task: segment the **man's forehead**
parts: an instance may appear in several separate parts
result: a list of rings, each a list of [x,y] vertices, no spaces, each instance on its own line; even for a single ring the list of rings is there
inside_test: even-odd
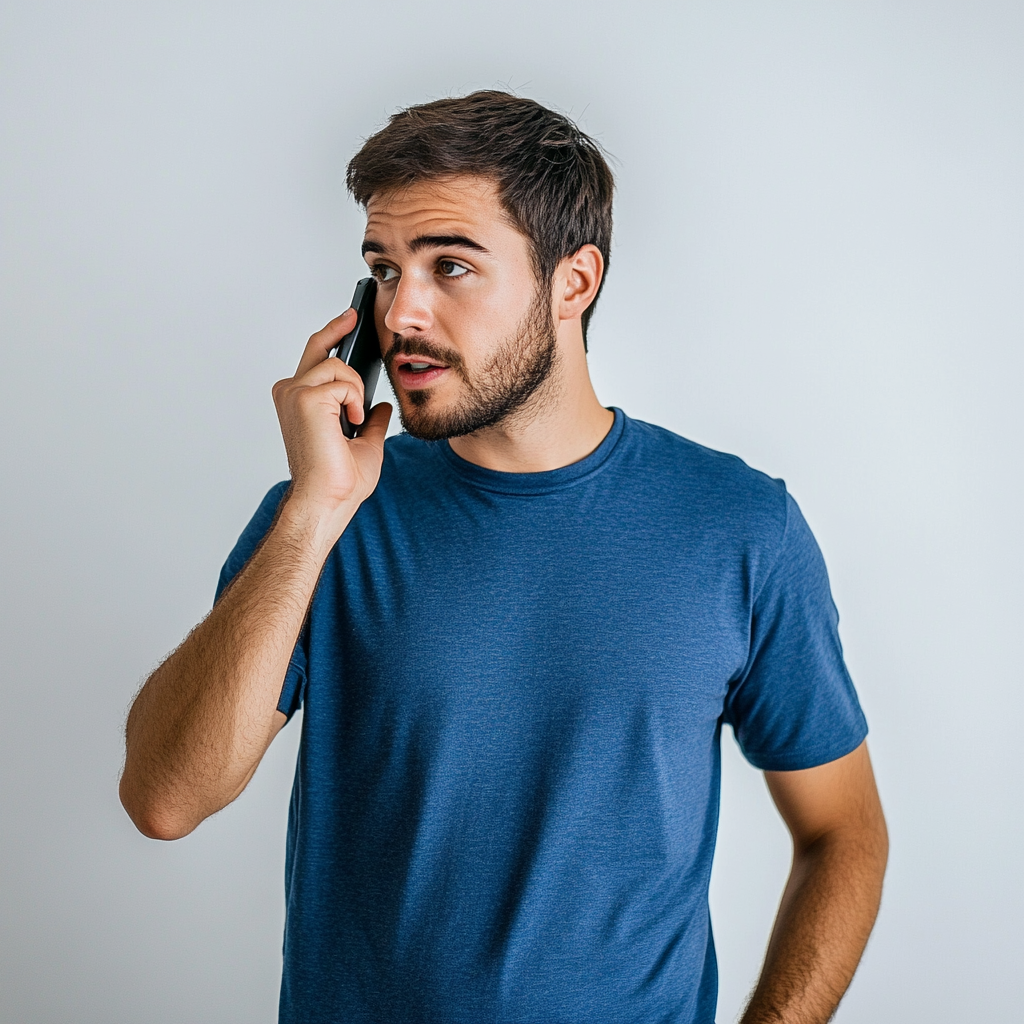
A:
[[[479,176],[463,176],[456,178],[431,180],[416,182],[409,186],[372,196],[368,203],[365,238],[398,242],[423,234],[468,235],[472,237],[489,230],[507,230],[511,227],[508,217],[499,200],[497,184],[491,179]]]

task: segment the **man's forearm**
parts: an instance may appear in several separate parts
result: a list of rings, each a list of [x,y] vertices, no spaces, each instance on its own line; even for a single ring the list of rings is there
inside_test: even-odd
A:
[[[877,915],[887,854],[884,821],[846,834],[825,835],[797,853],[771,936],[760,979],[741,1024],[824,1024],[832,1017],[853,976]]]
[[[121,784],[121,800],[139,829],[153,838],[179,838],[236,797],[247,783],[283,720],[276,711],[282,681],[331,542],[316,515],[287,501],[263,543],[206,618],[147,680],[129,714],[126,731],[127,757]]]

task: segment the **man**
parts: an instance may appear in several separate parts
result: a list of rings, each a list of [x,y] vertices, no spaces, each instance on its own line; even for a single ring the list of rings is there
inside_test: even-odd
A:
[[[825,570],[811,534],[783,485],[728,457],[601,406],[588,379],[584,338],[609,258],[613,177],[595,145],[564,118],[528,100],[489,91],[403,110],[358,153],[348,168],[349,188],[368,213],[363,250],[377,283],[376,325],[406,433],[384,442],[391,407],[379,404],[364,421],[361,380],[328,352],[355,324],[351,309],[311,337],[294,376],[273,388],[292,477],[270,491],[227,561],[214,610],[146,682],[129,714],[122,802],[140,829],[152,838],[180,838],[243,791],[274,735],[302,705],[303,731],[289,820],[282,1022],[713,1022],[717,979],[707,897],[717,822],[721,724],[730,723],[746,756],[761,769],[794,841],[794,863],[745,1022],[826,1022],[849,983],[876,915],[888,844],[864,740],[867,729],[843,663]],[[361,433],[346,441],[338,423],[342,408]]]

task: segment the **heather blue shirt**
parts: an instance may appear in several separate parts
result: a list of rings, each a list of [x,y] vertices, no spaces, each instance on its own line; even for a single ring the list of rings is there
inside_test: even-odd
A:
[[[286,876],[287,914],[280,1020],[286,1024],[557,1024],[707,1024],[715,1019],[717,975],[707,898],[718,816],[721,724],[730,724],[747,759],[763,770],[803,769],[846,755],[864,739],[867,727],[843,661],[826,571],[814,539],[785,486],[732,458],[616,412],[614,426],[596,451],[578,463],[550,472],[507,475],[459,459],[446,442],[425,443],[404,435],[387,440],[381,479],[327,560],[278,705],[288,715],[303,706],[302,737],[290,812]],[[221,590],[244,563],[268,528],[287,484],[272,488],[224,566]]]

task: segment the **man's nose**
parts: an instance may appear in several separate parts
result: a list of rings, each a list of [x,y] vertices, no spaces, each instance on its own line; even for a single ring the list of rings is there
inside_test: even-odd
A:
[[[385,316],[384,322],[387,329],[396,334],[411,331],[428,331],[432,325],[431,294],[432,290],[428,282],[419,281],[414,274],[400,276],[391,305]]]

